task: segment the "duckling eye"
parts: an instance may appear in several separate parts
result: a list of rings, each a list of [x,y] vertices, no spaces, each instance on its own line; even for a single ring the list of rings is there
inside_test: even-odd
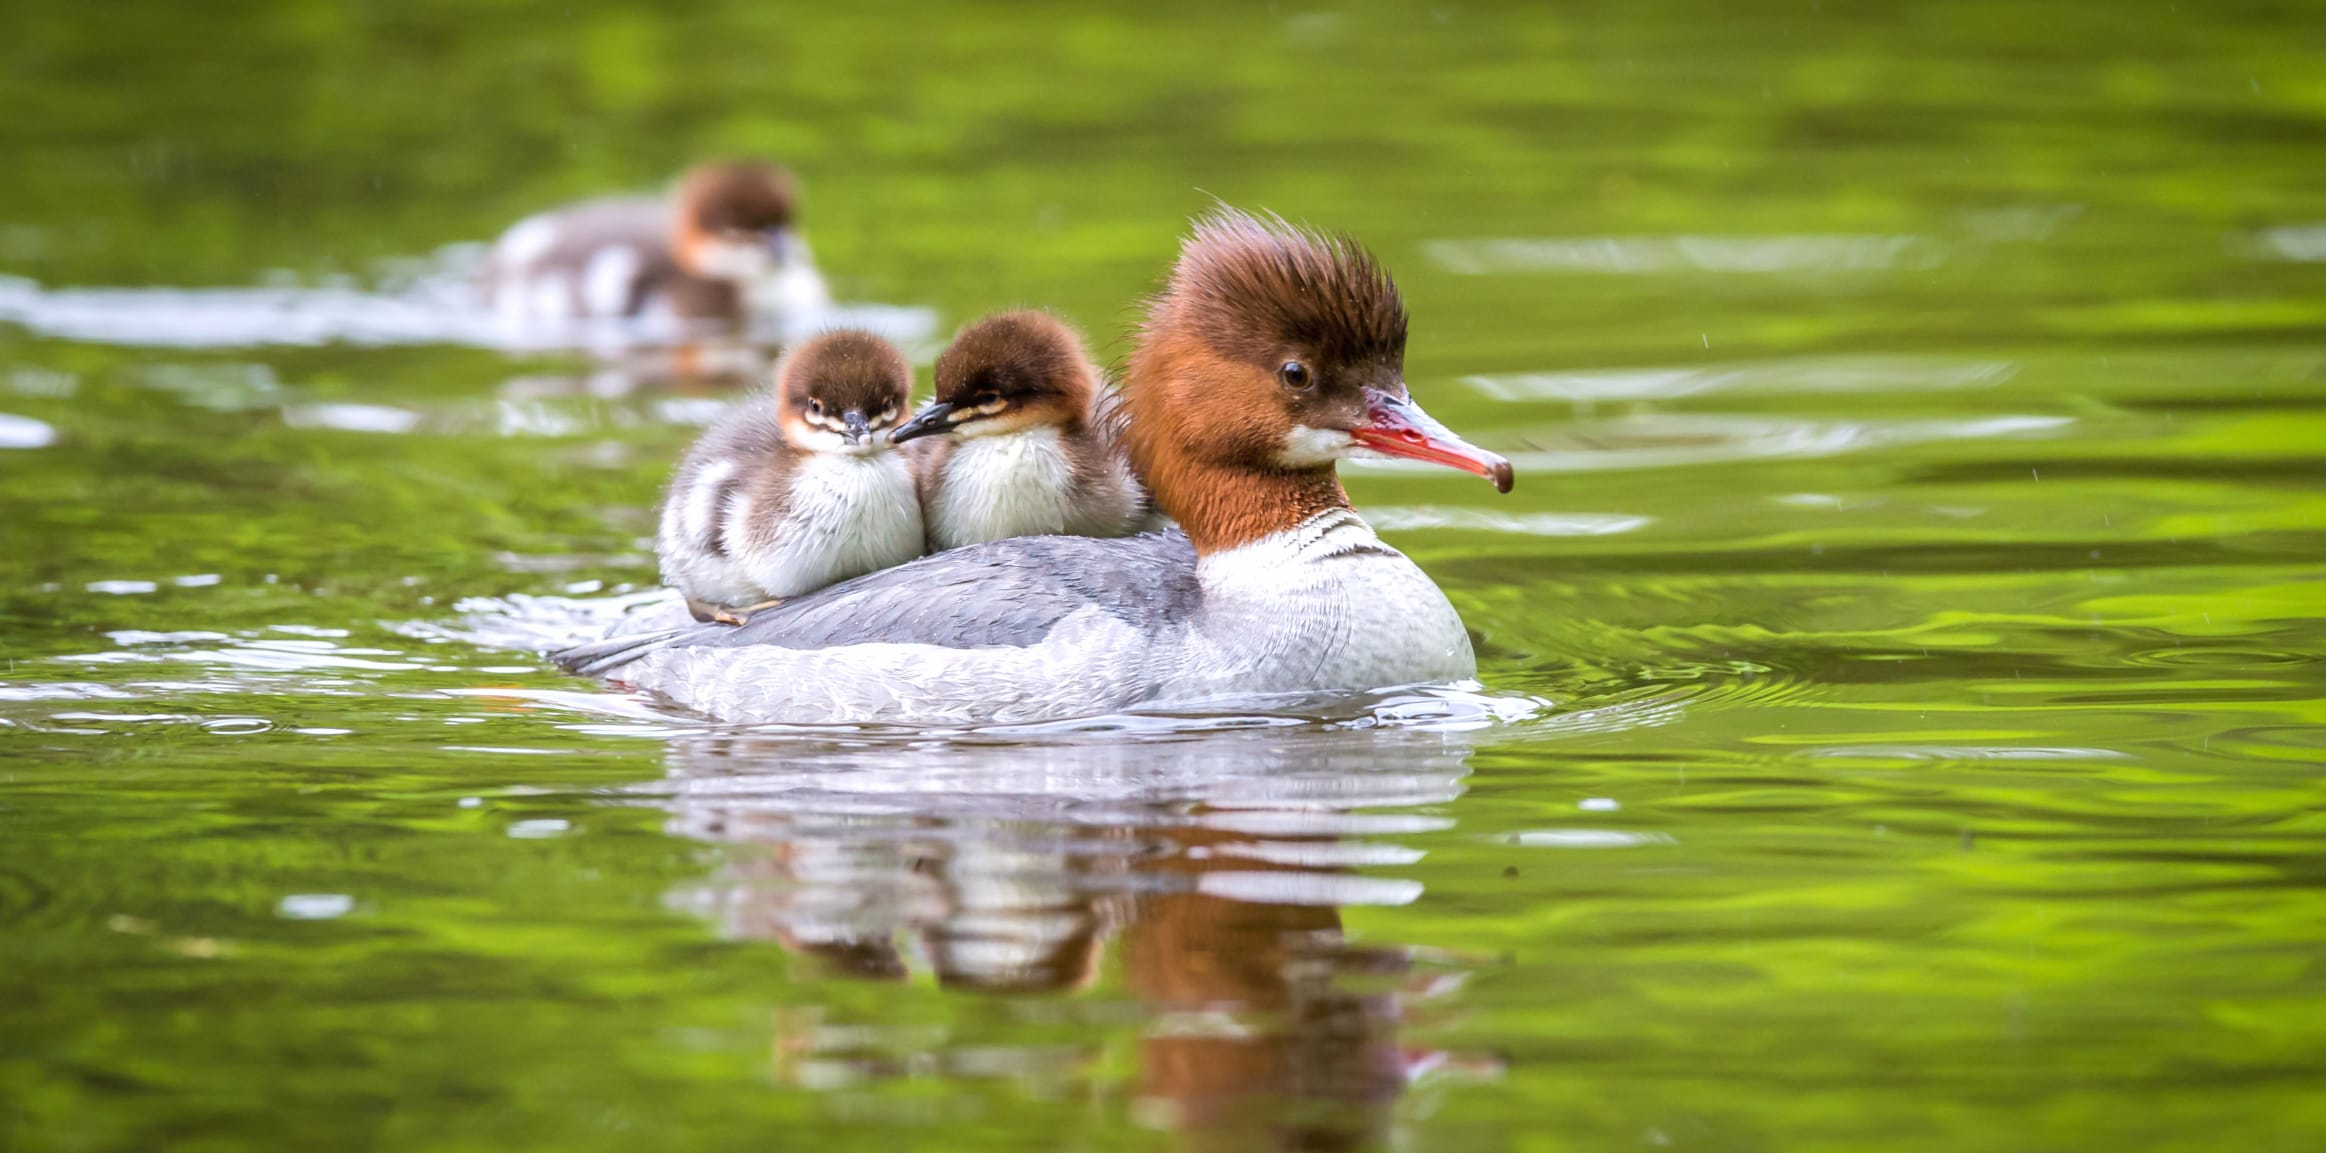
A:
[[[1311,372],[1302,362],[1295,360],[1288,360],[1278,370],[1279,377],[1286,388],[1296,391],[1305,391],[1313,384]]]
[[[812,399],[809,406],[809,411],[811,415],[820,416],[824,415],[824,403],[819,399]]]

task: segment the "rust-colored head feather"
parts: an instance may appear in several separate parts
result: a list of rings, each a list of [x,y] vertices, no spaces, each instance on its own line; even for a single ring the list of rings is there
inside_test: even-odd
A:
[[[1408,318],[1397,288],[1377,260],[1354,241],[1221,206],[1198,218],[1165,285],[1151,301],[1127,368],[1121,410],[1125,444],[1161,508],[1187,528],[1200,550],[1230,547],[1300,523],[1346,501],[1330,460],[1291,462],[1287,448],[1300,428],[1350,428],[1363,418],[1366,388],[1404,393],[1401,370]]]
[[[1149,318],[1166,311],[1199,329],[1209,345],[1232,357],[1273,355],[1279,345],[1292,344],[1319,358],[1344,363],[1383,358],[1402,360],[1409,320],[1397,287],[1373,256],[1352,238],[1300,228],[1275,215],[1256,216],[1221,205],[1197,218],[1169,282]]]

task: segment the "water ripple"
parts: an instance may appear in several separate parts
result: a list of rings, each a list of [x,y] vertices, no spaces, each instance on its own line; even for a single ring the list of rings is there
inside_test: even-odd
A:
[[[2015,414],[1959,419],[1880,421],[1817,420],[1700,413],[1640,413],[1618,419],[1560,426],[1526,439],[1573,441],[1578,447],[1509,451],[1504,454],[1520,472],[1575,473],[1674,467],[1753,460],[1822,458],[1877,448],[1924,443],[2058,434],[2075,423],[2072,417]],[[1410,472],[1439,470],[1439,466],[1404,460],[1350,460],[1344,465],[1364,471]]]
[[[2251,245],[2255,255],[2263,259],[2303,263],[2326,263],[2326,222],[2272,227],[2252,234]]]
[[[57,435],[53,426],[32,418],[10,414],[0,413],[0,449],[34,449],[46,447],[54,443]]]
[[[1956,360],[1934,357],[1854,356],[1804,358],[1727,364],[1467,376],[1462,382],[1493,399],[1509,401],[1562,400],[1581,402],[1662,400],[1712,394],[1905,393],[1995,388],[2016,376],[2016,364],[1998,360]]]
[[[1459,275],[1521,274],[1554,272],[1626,275],[1664,275],[1693,272],[1744,274],[1829,273],[1935,269],[1945,262],[1946,248],[1932,236],[1814,234],[1764,237],[1695,235],[1444,239],[1424,242],[1423,252],[1437,267]]]
[[[466,276],[469,253],[449,249],[437,266],[401,284],[369,291],[348,284],[193,288],[47,288],[27,279],[0,276],[0,320],[48,336],[120,346],[206,348],[339,344],[380,346],[445,344],[534,351],[585,349],[614,353],[633,348],[692,343],[707,335],[702,327],[667,317],[612,318],[554,326],[510,327],[474,300]],[[930,309],[877,304],[848,304],[788,318],[753,336],[779,343],[832,326],[867,328],[912,349],[927,344],[937,327]]]
[[[1596,537],[1632,532],[1655,522],[1653,517],[1621,514],[1549,513],[1512,514],[1483,509],[1424,506],[1365,507],[1362,516],[1377,529],[1389,531],[1407,531],[1451,529],[1549,537]]]

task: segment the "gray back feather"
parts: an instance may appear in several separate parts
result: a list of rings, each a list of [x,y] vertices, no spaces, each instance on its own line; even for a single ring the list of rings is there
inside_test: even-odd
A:
[[[747,626],[705,625],[664,632],[618,635],[556,653],[552,658],[571,671],[592,675],[610,674],[651,651],[675,647],[764,646],[804,650],[867,643],[910,643],[952,648],[1038,645],[1059,623],[1080,610],[1096,608],[1136,628],[1151,630],[1193,617],[1202,600],[1193,547],[1183,532],[1172,529],[1116,539],[1052,536],[1011,538],[955,549],[827,587],[753,614]]]
[[[682,633],[668,643],[677,646],[763,645],[797,649],[868,643],[912,643],[954,648],[1035,645],[1067,616],[1093,606],[1143,630],[1190,616],[1201,601],[1194,549],[1184,534],[1174,530],[1112,540],[1062,536],[1018,537],[959,548],[830,586],[753,615],[745,627],[709,626]]]

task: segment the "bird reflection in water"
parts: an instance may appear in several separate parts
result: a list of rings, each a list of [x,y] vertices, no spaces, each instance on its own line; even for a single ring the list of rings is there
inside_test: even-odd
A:
[[[1355,871],[1355,866],[1412,863],[1421,854],[1378,838],[1447,827],[1449,820],[1417,810],[1459,796],[1468,746],[1458,731],[1300,727],[1027,742],[871,744],[767,736],[681,740],[661,791],[676,833],[734,846],[729,862],[709,883],[673,893],[672,902],[716,920],[730,936],[775,940],[838,976],[890,982],[924,971],[946,988],[1023,995],[1075,993],[1095,983],[1111,951],[1145,1021],[1130,1112],[1142,1123],[1181,1131],[1193,1147],[1351,1148],[1372,1145],[1385,1133],[1393,1103],[1419,1073],[1450,1065],[1446,1054],[1403,1050],[1395,1034],[1406,1007],[1458,985],[1463,968],[1411,950],[1354,945],[1341,935],[1342,906],[1410,902],[1420,885]],[[778,1021],[777,1076],[790,1084],[824,1089],[892,1075],[975,1076],[891,1034],[883,1043],[807,1011]],[[1026,1055],[1064,1075],[1098,1057],[1095,1041],[1085,1051]],[[1452,1067],[1491,1072],[1490,1062],[1451,1061]]]

